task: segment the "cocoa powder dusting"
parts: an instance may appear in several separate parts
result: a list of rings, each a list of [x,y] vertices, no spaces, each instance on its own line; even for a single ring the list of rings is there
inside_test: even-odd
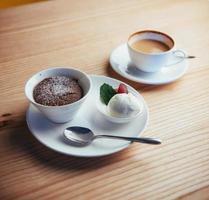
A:
[[[59,106],[68,104],[72,103],[81,99],[83,95],[83,91],[79,84],[77,80],[64,76],[53,76],[43,80],[34,88],[33,95],[35,101],[40,104],[48,106]]]

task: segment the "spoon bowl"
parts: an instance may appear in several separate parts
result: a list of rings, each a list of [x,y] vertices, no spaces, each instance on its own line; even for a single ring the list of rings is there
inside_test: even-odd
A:
[[[94,137],[94,136],[93,132],[89,129],[84,127],[74,126],[73,127],[69,127],[64,130],[64,137],[72,142],[77,143],[81,145],[87,145],[91,143]]]

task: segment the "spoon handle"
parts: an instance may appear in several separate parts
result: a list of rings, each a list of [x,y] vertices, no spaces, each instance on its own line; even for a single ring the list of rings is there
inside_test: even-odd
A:
[[[185,58],[190,59],[196,58],[196,56],[194,56],[188,55],[190,56],[186,56]]]
[[[98,135],[94,136],[97,138],[106,137],[104,138],[118,139],[125,140],[133,142],[137,142],[141,143],[152,144],[156,145],[161,144],[161,140],[157,138],[139,137],[141,138],[135,137],[125,137],[121,136],[105,135]]]

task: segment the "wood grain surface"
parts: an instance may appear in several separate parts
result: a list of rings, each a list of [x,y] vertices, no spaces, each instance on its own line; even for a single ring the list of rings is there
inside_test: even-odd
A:
[[[196,200],[209,199],[209,57],[208,53],[209,45],[209,0],[158,0],[154,1],[142,0],[122,0],[118,1],[110,0],[101,1],[93,0],[56,0],[43,2],[2,10],[0,12],[0,90],[1,94],[0,103],[0,199],[38,200],[43,199],[102,200],[178,199],[185,200]],[[55,153],[39,143],[30,133],[25,122],[25,112],[29,104],[24,95],[24,84],[29,77],[40,70],[54,66],[70,66],[84,71],[90,74],[102,74],[125,81],[142,93],[150,108],[150,118],[148,128],[142,135],[160,137],[163,141],[162,146],[157,146],[133,144],[127,149],[113,155],[97,158],[76,158]],[[141,29],[155,29],[168,33],[175,39],[177,47],[185,49],[189,54],[198,56],[195,60],[191,60],[188,73],[175,83],[162,86],[147,86],[127,80],[116,74],[109,65],[108,60],[111,51],[118,45],[126,41],[129,34]]]

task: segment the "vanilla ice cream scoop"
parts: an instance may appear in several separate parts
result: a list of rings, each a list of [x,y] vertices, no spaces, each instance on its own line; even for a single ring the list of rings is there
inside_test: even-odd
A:
[[[112,97],[109,102],[107,106],[107,108],[108,112],[111,116],[116,117],[126,118],[136,116],[142,109],[142,104],[139,99],[136,98],[133,94],[129,93],[120,93],[122,94],[117,94]]]

